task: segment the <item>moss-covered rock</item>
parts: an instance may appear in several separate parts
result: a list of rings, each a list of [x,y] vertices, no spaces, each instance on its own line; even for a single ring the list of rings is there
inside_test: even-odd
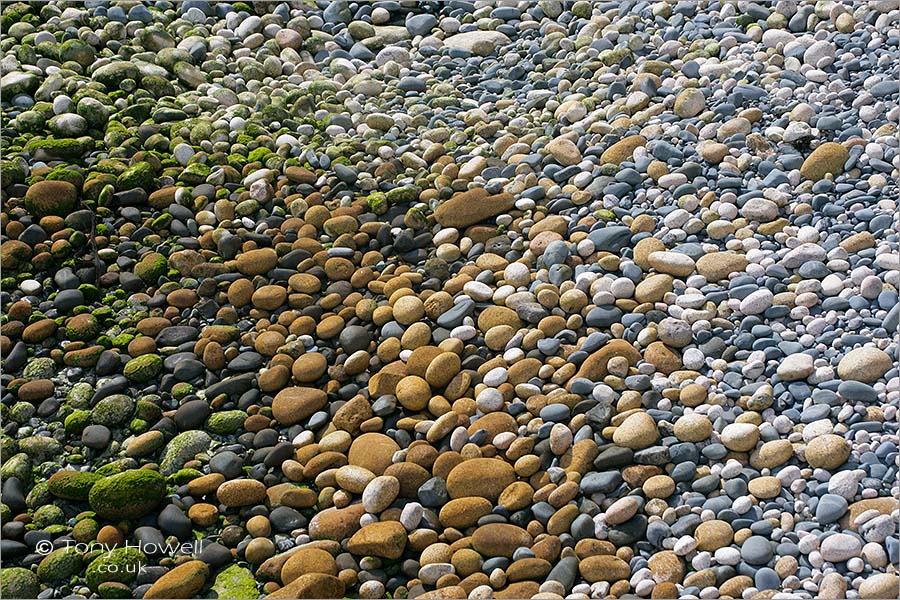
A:
[[[98,335],[99,331],[99,324],[94,316],[89,313],[84,313],[70,318],[66,323],[65,331],[67,336],[70,340],[81,341],[86,341],[92,339]]]
[[[256,580],[252,572],[245,568],[235,564],[233,564],[220,572],[216,577],[211,590],[215,592],[218,598],[227,598],[235,600],[254,600],[259,597],[259,593],[257,589]]]
[[[66,397],[66,400],[69,405],[74,408],[81,409],[90,406],[90,401],[93,394],[93,387],[90,383],[84,382],[78,382],[71,388]]]
[[[149,193],[155,190],[156,186],[155,181],[155,173],[152,166],[147,162],[141,162],[137,163],[118,176],[116,186],[120,190],[126,190],[136,188],[141,188]]]
[[[225,435],[233,433],[239,429],[247,418],[247,413],[240,410],[231,410],[213,413],[207,420],[207,429],[212,433],[220,435]]]
[[[177,92],[173,84],[163,77],[155,75],[145,76],[141,81],[141,86],[152,94],[156,98],[161,98],[165,96],[174,96]]]
[[[129,380],[139,383],[147,382],[155,377],[161,372],[163,365],[163,361],[162,357],[156,354],[145,354],[132,359],[126,363],[123,373]]]
[[[183,432],[173,438],[166,446],[160,465],[160,472],[164,475],[172,475],[184,466],[187,461],[192,460],[197,454],[208,451],[212,439],[205,431],[193,430]]]
[[[85,572],[86,583],[90,589],[97,591],[102,583],[109,582],[115,582],[129,584],[137,577],[141,567],[147,563],[146,555],[135,547],[124,547],[114,549],[95,558],[88,566]]]
[[[178,471],[171,476],[172,481],[179,486],[186,484],[193,480],[203,476],[202,472],[195,469],[183,468]]]
[[[45,180],[33,184],[25,194],[25,205],[31,214],[40,217],[50,215],[65,216],[76,208],[78,201],[78,194],[76,186],[67,181],[57,180]]]
[[[37,571],[38,578],[43,582],[50,583],[67,579],[81,572],[83,566],[82,557],[82,551],[74,546],[70,546],[57,549],[48,555],[39,563]]]
[[[27,507],[33,510],[35,510],[40,507],[54,502],[54,498],[49,489],[49,485],[46,481],[42,481],[35,484],[29,492],[25,499]]]
[[[90,67],[94,62],[96,58],[96,54],[94,48],[87,43],[79,39],[70,39],[60,44],[58,50],[60,62],[74,61],[79,64],[84,68]]]
[[[102,479],[94,484],[89,493],[89,502],[92,509],[100,516],[109,520],[132,519],[141,517],[153,511],[162,501],[166,495],[166,486],[164,477],[157,472],[147,469],[128,470],[128,471]]]
[[[36,408],[32,403],[19,401],[10,407],[9,418],[12,421],[21,424],[27,423],[34,415],[36,411]]]
[[[97,403],[91,412],[92,421],[97,424],[104,425],[111,428],[115,428],[121,426],[129,421],[134,411],[134,400],[129,396],[122,394],[115,394],[103,399]]]
[[[78,188],[82,188],[84,181],[84,176],[76,170],[62,166],[55,168],[44,176],[44,180],[66,181]]]
[[[27,379],[47,379],[53,377],[57,371],[56,363],[50,357],[42,357],[31,360],[25,368],[22,375]]]
[[[22,483],[27,484],[32,481],[32,466],[29,456],[22,451],[10,457],[0,468],[0,477],[4,481],[12,477],[17,477]]]
[[[183,170],[178,179],[180,181],[188,185],[198,185],[206,181],[207,177],[209,177],[211,170],[209,166],[203,163],[196,162],[190,164]]]
[[[63,499],[75,501],[84,501],[88,499],[90,490],[102,477],[92,472],[85,472],[70,470],[63,470],[55,472],[49,479],[48,482],[50,492],[55,496]]]
[[[102,465],[95,470],[95,473],[104,477],[108,477],[114,475],[123,473],[131,469],[131,462],[126,459],[119,459]]]
[[[80,158],[84,153],[89,152],[92,148],[92,144],[83,138],[75,139],[68,138],[64,139],[37,139],[37,138],[27,143],[25,147],[26,151],[39,156],[43,154],[49,157],[63,159],[73,159]]]
[[[47,461],[56,458],[62,450],[61,443],[54,438],[41,435],[43,436],[31,436],[20,441],[20,449],[37,463]]]
[[[40,590],[40,583],[37,575],[29,570],[21,567],[11,567],[0,570],[0,597],[7,598],[36,598]]]
[[[121,82],[127,79],[136,80],[140,78],[140,72],[136,66],[132,63],[127,61],[113,61],[96,69],[92,75],[93,79],[103,84],[107,89],[112,90],[119,89]]]
[[[43,529],[52,525],[57,525],[65,523],[66,518],[61,508],[53,504],[46,504],[37,508],[32,517],[32,524],[38,529]]]
[[[24,183],[28,175],[28,164],[23,160],[5,160],[0,163],[0,184],[5,187],[14,184],[19,184]]]
[[[107,124],[110,114],[109,108],[100,101],[94,98],[87,97],[81,99],[76,106],[76,110],[77,114],[84,118],[89,128],[96,129],[102,129]]]
[[[146,254],[143,258],[134,268],[134,274],[146,282],[154,285],[159,278],[167,273],[168,267],[168,262],[165,256],[155,252],[151,252]]]
[[[101,525],[93,518],[88,517],[80,519],[76,522],[72,529],[72,537],[78,542],[84,543],[95,540],[101,529]]]

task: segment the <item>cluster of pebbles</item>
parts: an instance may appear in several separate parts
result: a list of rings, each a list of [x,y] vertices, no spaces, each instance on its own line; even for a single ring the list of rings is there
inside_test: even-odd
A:
[[[715,599],[894,598],[898,597],[898,337],[900,258],[898,233],[900,9],[897,0],[329,1],[246,2],[89,0],[2,3],[2,96],[2,526],[3,598],[690,598]]]

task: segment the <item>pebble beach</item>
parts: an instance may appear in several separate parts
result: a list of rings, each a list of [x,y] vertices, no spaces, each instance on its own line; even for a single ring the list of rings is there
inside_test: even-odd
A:
[[[54,599],[684,599],[797,600],[888,599],[900,597],[900,369],[900,0],[476,0],[62,1],[3,2],[0,12],[0,354],[0,597]]]

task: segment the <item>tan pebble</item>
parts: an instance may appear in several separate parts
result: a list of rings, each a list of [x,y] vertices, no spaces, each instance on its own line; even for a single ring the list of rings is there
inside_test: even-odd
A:
[[[812,467],[832,470],[840,467],[849,458],[851,449],[849,442],[840,436],[832,434],[826,434],[814,438],[807,443],[804,454],[805,460]]]
[[[533,537],[525,530],[512,524],[492,523],[477,528],[472,536],[472,547],[485,558],[499,556],[511,557],[517,548],[523,547],[530,548],[533,543]]]
[[[280,574],[282,583],[286,585],[307,573],[321,573],[331,575],[337,575],[337,567],[333,556],[329,553],[322,549],[311,547],[309,548],[300,548],[292,554],[283,565]]]
[[[243,275],[262,275],[274,268],[277,264],[277,255],[274,249],[270,248],[262,248],[239,253],[236,260],[238,269]]]
[[[673,479],[666,475],[656,475],[647,479],[642,486],[643,491],[648,498],[668,498],[674,493],[675,487],[675,483]]]
[[[192,505],[188,511],[188,517],[197,525],[201,527],[207,527],[215,523],[218,518],[218,511],[214,505],[203,503],[199,503]]]
[[[681,560],[673,551],[661,551],[652,555],[648,562],[648,567],[654,575],[654,579],[658,582],[662,581],[676,583],[681,583],[684,577],[685,569]]]
[[[417,376],[411,375],[403,378],[397,385],[396,390],[397,401],[405,408],[412,411],[421,411],[426,407],[431,397],[431,389],[426,380]]]
[[[900,579],[896,573],[878,573],[870,575],[864,580],[860,586],[859,591],[860,598],[866,599],[897,598],[900,591]]]
[[[267,559],[274,556],[276,549],[274,543],[268,538],[259,537],[253,539],[246,547],[244,553],[246,560],[252,564],[260,564]]]
[[[491,458],[475,458],[461,463],[452,469],[447,477],[447,491],[451,498],[459,498],[474,496],[485,498],[492,501],[496,501],[504,489],[516,479],[513,467],[501,459]]]
[[[226,506],[230,507],[247,506],[260,503],[265,499],[266,491],[265,485],[261,482],[250,479],[239,479],[226,482],[220,485],[217,491],[217,497],[219,501]]]
[[[407,538],[407,532],[400,523],[392,521],[378,522],[367,525],[354,534],[348,542],[347,548],[353,554],[365,556],[375,556],[392,560],[400,559],[406,546]]]
[[[629,578],[630,574],[630,568],[626,562],[614,556],[602,555],[588,557],[580,561],[579,566],[579,571],[586,581],[590,583],[594,583],[600,581],[609,582],[613,582]]]
[[[793,456],[793,444],[787,440],[774,440],[763,443],[760,448],[752,453],[750,457],[751,466],[757,469],[763,468],[772,469],[785,463]]]
[[[721,442],[730,450],[738,452],[746,452],[751,450],[755,447],[759,437],[759,430],[756,425],[749,423],[733,423],[725,426],[720,435]]]
[[[734,533],[731,527],[727,522],[719,520],[712,520],[701,523],[694,532],[694,537],[697,542],[697,549],[703,551],[708,551],[713,552],[719,548],[729,545],[732,541],[734,537]]]
[[[748,483],[748,491],[754,496],[761,499],[769,499],[777,497],[781,491],[781,482],[777,477],[767,476],[752,478]]]
[[[490,513],[493,507],[492,503],[488,499],[477,497],[468,497],[451,500],[440,509],[439,520],[444,527],[453,527],[459,529],[464,529],[475,525],[480,518]]]
[[[618,446],[637,450],[652,446],[659,438],[659,432],[655,421],[650,415],[644,412],[637,412],[626,418],[624,422],[616,428],[613,438],[613,442]]]
[[[681,442],[700,442],[706,440],[712,433],[713,429],[712,424],[706,416],[696,413],[682,416],[675,421],[674,428],[675,435]]]
[[[272,404],[272,414],[277,421],[284,425],[292,425],[304,420],[317,411],[323,409],[327,403],[327,396],[325,392],[316,388],[292,387],[280,391],[275,397]]]

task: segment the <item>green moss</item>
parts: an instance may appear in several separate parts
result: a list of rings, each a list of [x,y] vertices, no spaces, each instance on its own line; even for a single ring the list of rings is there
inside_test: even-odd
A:
[[[89,502],[92,509],[103,518],[114,520],[139,518],[153,511],[166,496],[166,486],[164,477],[158,472],[146,469],[128,470],[128,471],[102,479],[93,486],[89,495]]]
[[[40,583],[36,574],[27,569],[19,567],[11,567],[0,570],[0,597],[7,598],[36,598],[40,590]]]
[[[60,62],[72,61],[76,62],[85,68],[90,66],[95,62],[96,54],[92,46],[79,39],[69,39],[58,46],[58,54]]]
[[[12,477],[16,477],[25,485],[31,483],[32,479],[32,468],[30,460],[27,454],[21,452],[10,457],[0,468],[0,476],[4,481]]]
[[[26,150],[32,154],[39,150],[43,151],[51,156],[63,159],[69,159],[80,158],[83,154],[89,150],[82,141],[74,139],[35,139],[26,144]]]
[[[194,386],[187,382],[179,382],[173,386],[171,393],[176,400],[180,400],[187,396],[191,394],[195,391]]]
[[[212,433],[220,435],[226,435],[236,432],[243,424],[247,417],[247,413],[240,410],[228,410],[214,413],[208,417],[206,427]]]
[[[83,566],[81,550],[74,546],[59,548],[46,556],[40,563],[37,570],[37,574],[40,579],[45,582],[50,583],[67,579],[81,572]]]
[[[86,581],[89,588],[96,591],[103,582],[117,582],[127,584],[133,582],[140,570],[141,566],[146,564],[146,556],[139,549],[132,547],[115,548],[95,558],[88,566],[85,573]]]
[[[33,487],[26,497],[26,506],[31,509],[34,510],[40,507],[54,502],[54,498],[49,489],[49,482],[43,481],[34,485]]]
[[[5,186],[24,183],[28,173],[28,165],[18,160],[5,160],[0,163],[0,185]]]
[[[175,484],[180,486],[185,484],[192,480],[196,479],[203,476],[203,473],[195,469],[183,468],[178,471],[171,476],[172,479]]]
[[[75,170],[64,167],[56,167],[47,174],[44,178],[46,180],[60,180],[69,182],[78,188],[82,187],[84,180],[83,175]]]
[[[147,162],[140,161],[128,169],[117,178],[116,187],[121,190],[137,188],[141,188],[149,193],[156,189],[155,177],[155,173],[152,166]]]
[[[64,422],[64,430],[69,435],[80,435],[84,428],[88,426],[91,422],[91,415],[90,411],[84,410],[76,410],[67,416]]]
[[[135,417],[147,421],[157,421],[161,415],[161,410],[158,405],[151,401],[144,398],[137,400],[135,411]]]
[[[155,284],[159,278],[165,275],[168,269],[168,262],[165,256],[152,252],[145,255],[143,259],[134,268],[134,274],[149,284]]]
[[[146,354],[135,358],[126,363],[123,373],[128,379],[134,382],[141,383],[147,382],[155,377],[161,372],[163,365],[163,360],[161,356],[154,354]]]
[[[61,508],[53,504],[47,504],[37,508],[32,518],[32,522],[36,528],[43,529],[51,525],[65,523],[66,519],[65,515]]]
[[[137,336],[131,333],[121,333],[113,337],[110,341],[112,347],[119,348],[126,348],[128,344],[136,338]]]
[[[256,580],[252,572],[245,568],[235,564],[233,564],[221,571],[216,577],[212,587],[218,598],[227,598],[235,600],[255,600],[260,594],[257,589]]]
[[[389,190],[385,195],[387,202],[392,205],[403,204],[417,200],[421,191],[417,186],[405,186]]]
[[[247,158],[248,162],[262,162],[265,158],[274,153],[268,148],[264,147],[260,147],[250,151]]]
[[[100,524],[94,518],[82,518],[75,523],[72,530],[72,536],[76,541],[95,540],[101,528]]]
[[[129,468],[130,462],[126,459],[121,459],[107,463],[97,468],[95,472],[99,475],[106,477],[126,472]]]
[[[99,322],[90,314],[87,318],[80,318],[73,324],[68,324],[65,329],[67,337],[72,340],[77,340],[82,341],[89,340],[96,336],[99,331]]]
[[[91,489],[102,477],[95,473],[70,470],[56,472],[48,481],[48,489],[55,496],[63,499],[77,501],[83,501],[87,500]],[[77,411],[83,413],[87,411]]]
[[[123,394],[115,394],[101,400],[92,410],[92,419],[94,423],[104,425],[111,428],[115,428],[120,426],[127,422],[132,416],[134,409],[134,402],[131,397]]]
[[[178,178],[179,181],[188,185],[198,185],[205,182],[211,173],[211,169],[207,164],[196,162],[188,165],[181,173]]]

